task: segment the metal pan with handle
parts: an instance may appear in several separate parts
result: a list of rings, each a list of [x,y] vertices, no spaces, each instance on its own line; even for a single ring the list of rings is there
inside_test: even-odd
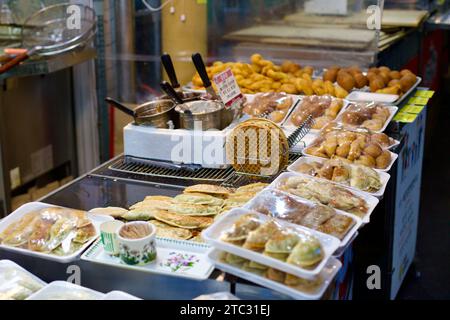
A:
[[[168,129],[172,127],[170,123],[171,121],[173,124],[173,126],[177,126],[178,122],[177,115],[174,110],[176,104],[169,100],[161,100],[153,101],[140,105],[136,108],[132,109],[114,99],[107,97],[105,101],[116,108],[129,115],[133,117],[136,125],[149,126],[151,127]]]

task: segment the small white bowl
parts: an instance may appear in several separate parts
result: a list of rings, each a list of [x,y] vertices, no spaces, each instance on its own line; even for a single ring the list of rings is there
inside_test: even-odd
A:
[[[138,265],[140,266],[147,265],[155,261],[156,261],[157,255],[156,245],[155,241],[156,237],[156,227],[146,222],[138,222],[134,222],[128,223],[123,226],[117,231],[117,235],[119,244],[119,254],[120,258],[125,264],[130,265]],[[143,225],[143,224],[147,225],[151,231],[149,235],[143,238],[137,239],[131,239],[123,238],[120,234],[120,232],[124,227],[132,225]]]

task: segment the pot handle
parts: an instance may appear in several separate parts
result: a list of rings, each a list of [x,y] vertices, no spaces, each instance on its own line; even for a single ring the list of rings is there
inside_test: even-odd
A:
[[[113,99],[109,97],[105,98],[105,101],[123,112],[135,118],[136,118],[136,115],[134,111],[123,104],[114,99]]]

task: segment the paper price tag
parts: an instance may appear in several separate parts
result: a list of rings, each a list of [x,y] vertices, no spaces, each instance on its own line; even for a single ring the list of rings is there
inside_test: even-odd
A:
[[[413,97],[409,99],[408,104],[419,105],[424,106],[428,103],[429,99],[428,98],[420,97]]]
[[[416,91],[415,96],[418,97],[428,98],[428,99],[432,98],[435,92],[434,91],[426,90],[418,90],[420,91]]]
[[[213,80],[218,90],[220,97],[227,108],[231,108],[241,103],[243,96],[235,78],[230,68],[228,68],[223,72],[214,76]]]
[[[414,121],[417,117],[417,114],[413,114],[409,113],[399,112],[394,118],[393,120],[396,121],[405,123],[409,123],[414,122]]]
[[[399,111],[405,113],[419,114],[424,108],[424,106],[410,105],[406,105]]]

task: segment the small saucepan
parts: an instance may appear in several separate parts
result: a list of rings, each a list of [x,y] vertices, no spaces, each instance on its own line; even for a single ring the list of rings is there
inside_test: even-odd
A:
[[[172,121],[173,125],[178,126],[178,116],[174,110],[176,105],[170,100],[160,100],[148,102],[144,104],[140,105],[136,108],[134,110],[115,100],[111,98],[106,98],[105,101],[112,105],[123,112],[133,117],[136,125],[148,126],[158,128],[170,128],[170,122]]]
[[[215,101],[200,100],[198,101],[193,101],[178,105],[174,110],[179,113],[180,121],[180,126],[182,129],[193,130],[200,130],[204,131],[211,130],[222,130],[229,126],[233,120],[233,111],[225,109],[225,107],[222,103]]]

